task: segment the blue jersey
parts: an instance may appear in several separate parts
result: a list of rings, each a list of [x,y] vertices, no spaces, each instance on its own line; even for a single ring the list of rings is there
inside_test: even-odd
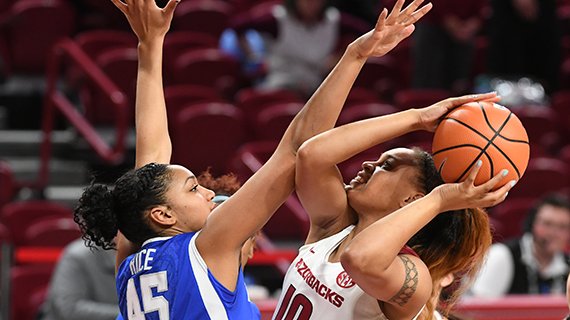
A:
[[[117,276],[117,287],[120,311],[125,320],[151,319],[155,320],[184,319],[260,319],[260,313],[256,306],[249,300],[243,278],[243,272],[239,272],[236,288],[233,292],[227,289],[215,279],[208,269],[197,249],[195,243],[197,233],[187,233],[172,237],[160,238],[154,238],[146,241],[139,252],[130,256],[120,265]]]

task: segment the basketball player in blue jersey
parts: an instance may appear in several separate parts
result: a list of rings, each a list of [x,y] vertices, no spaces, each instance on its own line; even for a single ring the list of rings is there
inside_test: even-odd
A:
[[[136,167],[119,178],[112,189],[102,185],[93,184],[85,190],[75,211],[75,220],[80,225],[88,245],[109,249],[117,245],[117,287],[121,312],[124,319],[259,319],[259,312],[248,299],[240,266],[241,246],[262,227],[293,190],[296,153],[300,145],[309,138],[333,127],[338,117],[343,103],[329,103],[328,99],[345,99],[346,92],[332,92],[322,95],[338,82],[353,82],[358,72],[353,71],[355,66],[360,69],[368,57],[384,55],[411,33],[412,24],[427,12],[431,6],[425,6],[418,10],[404,11],[394,10],[391,14],[394,19],[375,32],[370,32],[351,44],[333,71],[289,126],[272,156],[234,195],[214,210],[213,192],[201,186],[193,172],[181,166],[169,164],[171,152],[162,82],[162,44],[170,25],[177,2],[172,0],[161,10],[153,0],[111,0],[124,13],[139,41],[138,50],[139,58],[136,101]],[[415,0],[413,4],[417,9],[423,0]],[[191,139],[207,139],[207,131],[203,137],[187,137]]]

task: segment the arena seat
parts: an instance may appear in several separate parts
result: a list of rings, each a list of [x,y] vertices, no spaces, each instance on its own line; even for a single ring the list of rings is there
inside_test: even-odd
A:
[[[267,107],[259,113],[256,119],[254,128],[256,132],[256,140],[270,140],[279,141],[285,132],[285,131],[293,119],[302,108],[304,104],[292,102],[294,103],[278,103]]]
[[[431,105],[435,103],[448,98],[453,95],[449,91],[441,89],[404,89],[396,92],[394,99],[394,103],[398,109],[402,110],[406,110],[410,108],[417,108],[426,107]]]
[[[192,31],[179,31],[167,33],[164,42],[164,56],[163,60],[165,61],[165,76],[169,78],[168,73],[174,73],[178,70],[170,68],[174,66],[174,61],[185,52],[198,49],[216,49],[218,46],[218,41],[216,37],[210,34],[194,32]]]
[[[253,88],[246,88],[237,92],[235,100],[237,107],[243,111],[249,124],[253,125],[258,114],[270,105],[278,103],[301,103],[302,101],[300,97],[295,92],[284,89],[272,89],[272,90]]]
[[[175,31],[184,30],[209,34],[218,38],[228,25],[228,21],[232,13],[232,7],[227,2],[216,0],[198,0],[196,1],[190,1],[182,2],[177,6],[172,23]]]
[[[131,116],[131,122],[134,118],[134,102],[136,82],[137,77],[138,57],[137,49],[133,48],[115,48],[104,52],[96,59],[96,63],[107,76],[125,93],[129,100],[129,105],[132,111],[127,113]],[[110,124],[114,123],[116,112],[112,109],[112,105],[108,101],[112,98],[104,95],[92,85],[88,84],[81,90],[80,94],[82,102],[85,107],[86,116],[93,124],[100,125]]]
[[[81,237],[81,232],[78,226],[75,222],[72,217],[55,217],[53,218],[44,218],[34,223],[26,228],[22,245],[36,247],[63,247],[75,240]]]
[[[106,30],[90,30],[79,33],[75,38],[75,40],[80,47],[94,60],[95,60],[103,53],[111,49],[120,48],[136,48],[137,44],[137,37],[130,32],[112,29]]]
[[[543,158],[534,158],[530,160],[526,171],[523,177],[509,193],[509,198],[532,198],[537,199],[546,194],[554,192],[559,192],[566,193],[570,188],[570,175],[567,163],[557,158],[541,157]]]
[[[512,198],[508,197],[504,202],[490,209],[490,216],[500,224],[500,229],[497,229],[494,235],[494,240],[501,242],[517,237],[521,236],[523,232],[523,224],[530,210],[537,200],[532,198]]]
[[[533,105],[512,109],[522,123],[528,135],[531,147],[530,149],[532,156],[543,156],[549,154],[553,154],[563,141],[557,125],[557,113],[547,106],[539,106]]]
[[[177,57],[175,61],[164,61],[167,63],[174,63],[170,68],[178,71],[166,77],[169,84],[189,84],[209,86],[215,88],[221,93],[224,98],[233,96],[242,82],[241,68],[237,60],[217,49],[198,49],[196,50],[188,51]]]
[[[246,134],[244,118],[242,112],[231,104],[215,103],[194,104],[180,112],[171,131],[172,142],[173,146],[172,163],[184,165],[198,175],[211,166],[213,175],[218,175],[226,173],[229,160],[232,155],[245,141]]]
[[[354,84],[354,88],[362,87],[374,91],[379,96],[386,100],[393,95],[396,90],[398,68],[400,67],[395,64],[396,61],[389,56],[385,56],[378,58],[371,58],[367,60],[363,67]]]
[[[362,87],[353,87],[350,91],[345,103],[344,109],[348,109],[354,105],[367,104],[377,103],[381,103],[382,101],[377,94],[373,90]]]
[[[198,85],[190,85],[181,84],[177,85],[167,86],[164,89],[164,94],[166,103],[169,126],[170,127],[174,125],[174,120],[183,109],[193,104],[210,103],[227,103],[218,93],[216,90],[210,87]]]
[[[338,125],[341,125],[353,122],[371,118],[389,114],[397,112],[397,108],[389,104],[373,103],[364,103],[360,104],[355,104],[344,108],[341,113],[338,120]]]
[[[11,320],[35,320],[41,304],[37,302],[44,302],[38,294],[45,294],[47,288],[54,268],[54,264],[34,264],[32,265],[19,265],[11,267],[10,273],[11,291]]]
[[[25,240],[24,235],[27,227],[40,220],[49,217],[54,217],[69,218],[73,217],[73,213],[72,209],[55,202],[46,200],[35,200],[33,201],[28,201],[12,202],[5,205],[0,211],[0,222],[4,223],[9,230],[16,230],[19,232],[13,232],[12,237],[15,245],[17,246],[22,244]]]
[[[43,74],[45,70],[46,60],[53,44],[62,37],[70,36],[74,32],[76,15],[72,7],[67,1],[59,0],[43,1],[45,0],[27,0],[25,1],[17,1],[10,7],[9,16],[18,18],[8,20],[5,28],[7,49],[9,55],[7,65],[10,73],[29,74]],[[41,36],[30,36],[38,33],[41,30]]]

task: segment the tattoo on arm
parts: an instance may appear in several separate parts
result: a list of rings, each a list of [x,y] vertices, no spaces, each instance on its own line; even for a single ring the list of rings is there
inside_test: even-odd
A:
[[[405,280],[401,288],[397,294],[392,297],[389,301],[397,304],[400,306],[404,306],[409,300],[415,292],[417,288],[418,282],[418,271],[415,265],[412,260],[407,257],[403,255],[397,255],[402,261],[404,265],[406,274]]]

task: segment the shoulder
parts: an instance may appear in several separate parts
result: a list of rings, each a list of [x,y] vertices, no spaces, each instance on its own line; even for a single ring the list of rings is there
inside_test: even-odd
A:
[[[328,7],[330,8],[327,8],[324,14],[324,16],[327,21],[336,22],[340,21],[341,16],[340,12],[337,8],[333,7]]]
[[[510,242],[509,244],[499,243],[494,243],[490,248],[488,254],[488,260],[512,260],[513,257],[512,254]]]

